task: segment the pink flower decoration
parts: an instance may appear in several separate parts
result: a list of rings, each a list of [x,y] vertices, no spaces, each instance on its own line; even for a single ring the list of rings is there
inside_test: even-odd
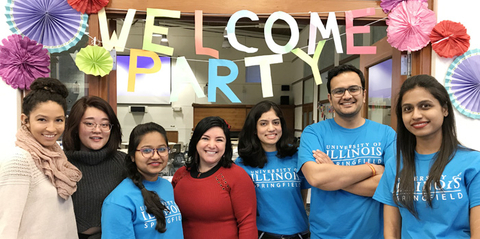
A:
[[[408,51],[410,52],[419,50],[426,46],[430,41],[430,35],[433,28],[436,24],[436,17],[434,12],[428,9],[427,3],[416,1],[408,1],[399,3],[389,14],[386,22],[388,26],[387,29],[387,40],[391,46],[396,48],[401,51]]]
[[[21,35],[13,34],[2,40],[3,46],[0,44],[0,75],[6,83],[16,89],[18,88],[30,90],[30,84],[36,79],[42,77],[48,77],[50,72],[49,66],[50,64],[50,58],[48,54],[48,50],[43,48],[43,45],[39,44],[35,41],[30,39],[26,36],[22,37]]]

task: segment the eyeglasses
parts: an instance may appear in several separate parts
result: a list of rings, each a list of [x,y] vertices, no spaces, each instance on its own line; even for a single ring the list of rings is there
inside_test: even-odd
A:
[[[165,156],[169,154],[170,150],[168,147],[161,147],[159,148],[155,148],[157,149],[151,148],[142,148],[135,151],[140,151],[145,158],[149,158],[153,157],[155,152],[160,156]]]
[[[360,94],[363,89],[363,87],[355,85],[347,88],[338,88],[331,90],[331,94],[335,97],[339,98],[344,96],[346,90],[347,91],[348,91],[350,95],[355,96]]]
[[[107,123],[103,123],[99,124],[90,122],[83,122],[83,123],[87,129],[92,130],[96,129],[97,125],[98,125],[101,130],[105,132],[109,132],[112,129],[113,125],[114,124]]]

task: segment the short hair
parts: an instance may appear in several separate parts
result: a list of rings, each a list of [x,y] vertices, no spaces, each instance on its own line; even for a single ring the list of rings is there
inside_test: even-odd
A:
[[[250,166],[263,168],[267,160],[266,155],[257,134],[257,122],[264,113],[273,109],[276,115],[280,119],[282,131],[282,135],[276,144],[277,151],[277,155],[279,158],[283,158],[287,156],[291,156],[295,154],[297,150],[293,143],[293,138],[287,129],[286,122],[281,109],[277,104],[268,100],[258,102],[255,106],[254,105],[248,114],[243,127],[239,135],[238,153],[242,159],[244,164]]]
[[[186,166],[188,170],[194,169],[198,169],[199,164],[200,160],[196,147],[201,138],[205,132],[214,127],[220,127],[223,131],[225,135],[226,139],[225,152],[218,164],[219,164],[223,167],[230,168],[233,162],[232,159],[233,152],[231,143],[229,126],[227,124],[225,120],[217,116],[211,116],[203,119],[197,124],[195,128],[192,136],[189,143],[189,147],[188,151],[189,159],[186,163]]]
[[[53,78],[38,78],[34,80],[30,86],[31,91],[24,97],[22,105],[22,113],[28,117],[32,111],[36,108],[38,104],[50,101],[58,103],[63,109],[65,114],[67,111],[67,105],[66,98],[68,95],[68,90],[64,84],[58,80]]]
[[[365,78],[363,74],[359,69],[352,65],[346,64],[344,65],[340,65],[335,67],[328,72],[327,83],[327,90],[330,95],[331,91],[331,80],[335,77],[343,73],[348,72],[352,72],[356,73],[359,77],[361,81],[361,86],[362,84],[363,89],[365,89]]]
[[[102,111],[107,115],[109,120],[112,125],[109,139],[105,146],[108,150],[107,154],[112,154],[116,152],[119,148],[122,141],[122,137],[121,128],[119,121],[112,107],[103,99],[99,97],[95,96],[85,96],[81,98],[72,106],[69,117],[67,118],[66,123],[65,131],[63,137],[63,146],[65,151],[79,151],[81,148],[81,143],[78,132],[79,132],[79,127],[81,123],[81,120],[85,112],[89,107],[93,107]]]

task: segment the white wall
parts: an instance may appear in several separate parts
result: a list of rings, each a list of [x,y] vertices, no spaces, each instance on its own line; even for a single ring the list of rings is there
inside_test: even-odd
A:
[[[1,122],[0,131],[2,135],[0,143],[0,151],[4,153],[3,148],[7,149],[14,146],[16,132],[20,124],[21,103],[20,102],[20,91],[14,89],[10,86],[6,84],[3,78],[0,82],[0,99],[2,112],[3,116]],[[3,1],[2,7],[0,7],[0,39],[6,38],[8,36],[12,34],[6,22],[5,11],[4,3],[7,1]]]
[[[454,1],[450,0],[436,0],[434,4],[437,17],[437,22],[444,20],[449,20],[462,23],[466,27],[467,31],[471,38],[470,41],[470,49],[479,48],[480,46],[480,31],[478,27],[478,9],[473,6],[478,6],[478,0],[458,0]],[[478,138],[480,134],[480,120],[467,117],[460,113],[455,109],[455,113],[458,136],[461,143],[476,150],[480,150],[480,145],[478,142]],[[439,57],[434,51],[432,54],[432,75],[443,84],[444,83],[447,70],[454,59]]]
[[[148,105],[148,113],[142,114],[133,114],[128,112],[128,105],[120,104],[117,107],[117,115],[122,126],[123,137],[123,141],[126,142],[132,129],[138,124],[153,121],[159,123],[168,130],[175,130],[179,132],[179,142],[188,143],[193,126],[193,110],[192,103],[209,104],[207,97],[198,99],[191,85],[182,91],[178,101],[174,102],[170,105]],[[248,54],[237,50],[233,48],[222,48],[223,37],[223,33],[215,33],[204,31],[204,46],[219,50],[219,59],[240,60],[235,62],[238,66],[239,74],[236,80],[228,85],[230,87],[243,104],[254,104],[264,99],[262,95],[262,91],[260,83],[245,83],[245,67],[243,59],[246,57],[274,54],[267,47],[262,34],[255,38],[251,37],[237,36],[239,42],[248,46],[260,48],[258,52],[253,54]],[[208,81],[208,62],[209,56],[195,55],[194,31],[180,27],[170,27],[168,36],[169,46],[174,48],[174,57],[184,56],[188,59],[196,60],[188,62],[202,89]],[[297,69],[292,62],[295,56],[291,53],[283,55],[283,63],[271,65],[273,91],[274,97],[264,98],[280,104],[280,96],[285,95],[290,96],[291,103],[293,103],[293,95],[292,90],[288,91],[281,91],[281,85],[289,85],[295,80],[294,73]],[[127,41],[127,48],[141,49],[143,40],[143,22],[140,21],[133,26]],[[216,104],[232,104],[230,100],[217,90]],[[174,112],[172,107],[182,107],[182,112]],[[224,72],[220,67],[219,74],[228,74],[229,72]],[[284,44],[281,40],[276,43]],[[301,60],[294,61],[298,64]],[[117,29],[121,29],[120,23]]]

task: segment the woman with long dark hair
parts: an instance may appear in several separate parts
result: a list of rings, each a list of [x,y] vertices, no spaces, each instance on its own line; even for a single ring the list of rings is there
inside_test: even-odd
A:
[[[396,160],[388,160],[385,167],[385,171],[373,199],[384,203],[384,234],[386,238],[478,238],[480,234],[480,183],[480,153],[460,145],[456,134],[454,114],[448,91],[434,78],[427,75],[418,75],[407,79],[403,84],[400,90],[396,106],[397,124],[397,149]]]
[[[125,238],[182,239],[183,235],[180,212],[175,202],[171,183],[167,180],[159,177],[159,173],[165,168],[168,162],[169,154],[168,141],[165,128],[152,122],[138,125],[131,131],[128,149],[128,154],[125,158],[127,170],[127,176],[110,194],[104,201],[102,209],[102,238],[110,238],[114,239]]]
[[[309,238],[308,221],[304,205],[309,185],[304,176],[296,173],[298,157],[297,149],[293,142],[293,138],[289,134],[283,114],[279,106],[273,102],[268,100],[257,103],[248,114],[243,127],[239,135],[239,143],[238,147],[239,157],[234,162],[244,169],[252,178],[256,185],[257,208],[258,212],[257,218],[258,238],[262,239],[291,238],[300,238],[305,239]]]
[[[122,139],[121,127],[118,119],[112,107],[106,101],[99,97],[93,96],[85,96],[76,101],[71,110],[67,120],[63,137],[63,147],[68,160],[77,167],[79,168],[83,175],[82,179],[78,184],[78,190],[72,197],[73,200],[78,233],[80,239],[96,239],[101,238],[101,209],[103,201],[108,195],[125,177],[123,160],[127,154],[119,150]]]
[[[196,126],[189,144],[189,160],[185,166],[177,170],[172,180],[176,201],[183,215],[183,226],[186,239],[255,239],[257,234],[256,221],[256,205],[254,184],[245,171],[232,162],[232,149],[229,128],[228,124],[221,117],[205,117]]]
[[[25,96],[22,103],[21,126],[16,135],[16,148],[2,153],[0,160],[0,238],[50,238],[55,239],[78,238],[73,205],[71,196],[77,189],[77,183],[81,177],[81,172],[69,162],[57,141],[64,131],[67,105],[66,100],[69,91],[59,80],[51,78],[38,78],[30,86],[31,91]]]

